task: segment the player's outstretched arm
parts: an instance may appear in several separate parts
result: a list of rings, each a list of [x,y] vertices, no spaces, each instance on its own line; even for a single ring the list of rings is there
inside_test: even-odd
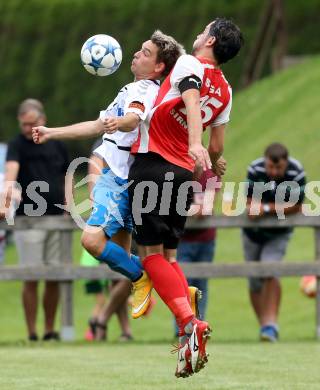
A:
[[[202,121],[200,105],[200,94],[199,90],[195,89],[188,89],[181,94],[182,98],[184,102],[186,108],[187,118],[187,124],[189,136],[189,155],[197,162],[201,165],[204,170],[211,169],[211,161],[207,149],[203,147],[202,142],[202,135],[203,131],[202,126]]]
[[[140,119],[138,115],[134,113],[127,113],[125,116],[121,117],[108,117],[104,119],[103,124],[105,133],[110,134],[111,134],[117,131],[128,132],[132,131],[139,125]]]
[[[38,144],[42,144],[50,140],[58,140],[77,139],[94,137],[103,133],[104,132],[103,123],[99,117],[97,120],[84,122],[64,127],[50,128],[43,126],[38,126],[33,128],[32,133],[33,141]]]

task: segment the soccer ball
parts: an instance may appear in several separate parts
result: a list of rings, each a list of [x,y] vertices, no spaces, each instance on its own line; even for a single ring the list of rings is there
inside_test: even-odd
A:
[[[316,283],[317,285],[316,277],[312,275],[308,275],[301,278],[300,284],[300,288],[303,294],[310,298],[311,298],[315,297],[316,293]]]
[[[94,75],[101,76],[106,76],[111,74],[115,72],[119,67],[121,63],[122,59],[122,52],[121,48],[119,44],[115,39],[110,36],[101,34],[90,37],[82,46],[81,53],[81,61],[85,69],[90,73]]]

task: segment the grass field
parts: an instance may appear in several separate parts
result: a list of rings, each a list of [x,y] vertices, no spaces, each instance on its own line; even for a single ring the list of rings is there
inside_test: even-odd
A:
[[[205,370],[187,379],[176,379],[173,375],[176,356],[170,355],[168,346],[161,344],[135,345],[94,345],[86,346],[77,344],[72,346],[58,345],[27,347],[16,346],[0,348],[1,369],[0,388],[5,390],[14,389],[32,390],[36,388],[41,389],[85,390],[90,389],[100,390],[105,389],[127,390],[136,389],[184,389],[188,387],[200,390],[245,389],[270,390],[319,389],[320,374],[318,365],[320,360],[320,346],[313,343],[284,343],[277,345],[237,344],[219,343],[209,348],[211,358]]]
[[[302,296],[299,290],[299,278],[286,278],[282,280],[283,296],[279,322],[281,339],[277,345],[267,345],[258,343],[258,326],[249,305],[246,279],[211,280],[208,319],[214,325],[213,340],[210,344],[211,359],[206,370],[187,380],[176,380],[173,376],[176,357],[169,354],[173,331],[171,315],[160,301],[149,319],[133,321],[132,325],[135,342],[128,345],[116,343],[120,333],[116,320],[112,319],[108,329],[108,342],[100,344],[82,342],[93,299],[84,294],[82,281],[76,282],[74,286],[76,342],[72,344],[42,344],[31,345],[25,342],[26,334],[20,298],[21,284],[12,282],[0,283],[0,389],[107,389],[186,389],[188,385],[198,389],[320,389],[320,375],[319,371],[320,347],[315,340],[315,301]],[[317,179],[318,169],[318,111],[312,108],[315,103],[314,92],[320,78],[319,57],[298,68],[294,68],[263,81],[236,96],[233,121],[227,139],[226,157],[229,161],[229,169],[226,180],[243,180],[249,162],[260,155],[268,142],[279,140],[288,144],[293,155],[301,160],[307,168],[308,178]],[[218,231],[216,262],[242,262],[243,258],[239,230],[232,229]],[[315,257],[312,229],[297,229],[287,251],[286,261],[310,261]],[[14,247],[9,246],[6,255],[6,264],[15,264],[17,259]],[[74,259],[78,261],[81,251],[78,231],[74,236]],[[42,312],[40,309],[38,323],[40,336],[42,332]],[[255,129],[259,129],[260,137],[253,137]]]

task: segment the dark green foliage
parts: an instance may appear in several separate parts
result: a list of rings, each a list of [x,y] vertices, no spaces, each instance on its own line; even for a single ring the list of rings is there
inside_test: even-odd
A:
[[[129,67],[133,54],[157,27],[184,43],[189,51],[196,35],[209,22],[217,16],[232,17],[243,30],[246,40],[246,45],[239,57],[223,68],[227,77],[236,90],[243,67],[244,60],[256,31],[258,18],[261,10],[261,1],[257,0],[160,0],[8,0],[0,0],[0,49],[1,69],[0,100],[0,140],[7,140],[18,131],[16,121],[16,109],[20,101],[28,97],[38,98],[43,101],[48,115],[49,125],[59,125],[97,118],[98,114],[114,96],[121,86],[133,79]],[[80,49],[86,38],[97,33],[106,33],[115,37],[120,43],[123,49],[124,59],[119,71],[112,76],[103,78],[95,77],[86,72],[81,65],[79,57]],[[315,29],[317,28],[316,13],[318,1],[313,0],[304,5],[299,1],[290,1],[288,13],[290,34],[289,45],[291,54],[299,54],[319,51],[319,42]],[[71,147],[73,152],[87,154],[90,141],[73,143]]]

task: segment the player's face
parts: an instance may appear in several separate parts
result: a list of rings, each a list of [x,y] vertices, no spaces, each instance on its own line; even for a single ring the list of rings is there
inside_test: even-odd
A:
[[[134,54],[133,60],[131,66],[131,70],[136,77],[137,78],[144,78],[153,73],[157,71],[157,58],[158,48],[155,44],[154,45],[150,39],[142,44],[141,49]]]
[[[197,37],[193,44],[193,51],[195,51],[203,47],[207,41],[210,29],[211,23],[206,26],[206,27]]]
[[[267,176],[272,179],[280,179],[284,177],[288,165],[288,161],[284,159],[281,159],[276,163],[271,160],[267,158],[266,157],[265,163],[265,167]]]
[[[20,115],[18,118],[19,124],[23,135],[28,139],[32,139],[32,127],[39,126],[43,126],[45,123],[45,118],[42,116],[36,111],[29,111],[24,114]]]

